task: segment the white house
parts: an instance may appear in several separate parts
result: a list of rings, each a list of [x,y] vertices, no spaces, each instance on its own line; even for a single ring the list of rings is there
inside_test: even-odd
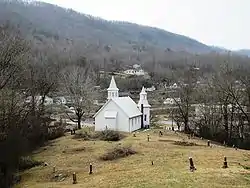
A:
[[[198,118],[204,117],[205,114],[211,114],[220,113],[221,109],[222,111],[223,105],[214,104],[214,105],[197,104],[195,104],[191,106],[195,107],[195,117]],[[233,107],[232,104],[231,104],[227,105],[228,114],[229,113],[233,113],[231,112],[241,114],[243,109],[244,112],[247,112],[247,106],[241,106],[242,110],[240,109],[238,105],[234,106],[234,110],[232,107]]]
[[[181,100],[180,98],[166,98],[164,102],[162,103],[170,105],[174,105],[182,101]]]
[[[124,73],[128,75],[130,75],[143,76],[147,73],[142,69],[127,69],[129,70],[125,70]]]
[[[145,73],[143,69],[138,69],[140,70],[136,70],[135,75],[140,76],[146,75],[145,74]]]
[[[155,86],[151,86],[150,88],[145,88],[145,91],[150,92],[155,91],[156,90]]]
[[[179,86],[175,83],[168,88],[173,89],[177,89],[178,87]]]
[[[149,126],[150,114],[150,106],[147,100],[147,94],[144,88],[140,94],[140,100],[138,105],[129,97],[119,97],[119,90],[117,87],[113,75],[108,90],[107,88],[108,94],[107,101],[94,116],[95,120],[95,131],[100,131],[108,129],[125,132],[132,132],[141,128]]]
[[[53,104],[53,99],[47,96],[45,96],[44,103],[45,106]],[[35,96],[34,99],[34,103],[35,101],[36,105],[40,105],[42,101],[42,96]],[[25,102],[27,103],[31,103],[32,101],[32,96],[30,96],[26,98]]]
[[[56,97],[55,99],[55,103],[58,104],[60,104],[65,105],[67,102],[65,97]]]
[[[135,70],[133,69],[127,69],[129,70],[125,70],[124,73],[130,75],[135,75]]]
[[[141,65],[137,64],[134,64],[133,67],[134,69],[138,69],[141,68]]]

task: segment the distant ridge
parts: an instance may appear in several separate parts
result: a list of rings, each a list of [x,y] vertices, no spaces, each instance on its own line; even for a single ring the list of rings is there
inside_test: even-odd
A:
[[[58,35],[58,37],[70,38],[74,40],[79,38],[84,40],[88,43],[95,43],[99,41],[107,44],[126,48],[130,48],[134,45],[143,45],[148,48],[152,48],[170,49],[174,51],[185,51],[191,53],[209,53],[213,48],[195,40],[184,36],[165,31],[165,30],[152,27],[144,26],[132,23],[119,21],[109,21],[89,15],[79,13],[70,9],[65,9],[58,6],[46,3],[34,1],[28,1],[24,2],[15,0],[10,1],[0,1],[0,23],[8,20],[13,23],[19,23],[24,29],[29,28],[29,32],[34,32],[46,33],[49,35]]]
[[[157,50],[196,54],[201,54],[214,52],[219,53],[226,53],[231,51],[222,47],[214,46],[210,46],[188,37],[163,30],[163,29],[141,25],[124,21],[108,21],[102,18],[77,12],[71,9],[67,9],[47,3],[31,0],[27,0],[23,1],[19,0],[0,0],[0,24],[8,22],[19,25],[22,30],[28,35],[31,35],[39,40],[49,39],[51,38],[54,40],[65,39],[75,41],[83,41],[89,45],[93,44],[94,45],[99,44],[116,47],[117,50],[135,51],[146,52],[152,51],[152,49]],[[235,54],[246,56],[250,56],[250,50],[246,49],[243,49],[238,51],[234,51]]]

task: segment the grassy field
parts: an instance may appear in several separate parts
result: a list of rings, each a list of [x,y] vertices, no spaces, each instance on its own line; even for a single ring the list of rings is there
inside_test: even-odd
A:
[[[138,188],[147,187],[164,188],[168,187],[179,188],[211,188],[250,187],[250,170],[242,167],[239,163],[246,166],[250,166],[250,152],[243,150],[237,150],[213,144],[212,147],[207,147],[207,142],[198,138],[188,139],[184,134],[165,131],[163,136],[159,138],[158,130],[152,130],[148,132],[139,132],[135,138],[132,134],[118,142],[92,141],[87,141],[72,139],[71,134],[53,141],[50,145],[37,151],[33,155],[35,159],[47,162],[49,166],[39,166],[23,172],[22,177],[22,183],[16,187],[23,188],[89,188],[101,187],[114,188]],[[119,144],[126,146],[130,146],[139,153],[112,161],[101,161],[99,157],[109,149]],[[192,156],[197,169],[194,173],[189,171],[189,157]],[[176,145],[176,141],[183,141],[195,143],[197,146],[188,146]],[[223,169],[223,156],[227,156],[229,168]],[[53,172],[54,165],[57,173],[62,177],[61,181],[56,181]],[[75,171],[77,175],[77,184],[72,184],[72,174]],[[89,163],[93,163],[93,175],[88,175]],[[147,134],[150,134],[150,142],[147,141]],[[154,166],[150,163],[154,160]]]

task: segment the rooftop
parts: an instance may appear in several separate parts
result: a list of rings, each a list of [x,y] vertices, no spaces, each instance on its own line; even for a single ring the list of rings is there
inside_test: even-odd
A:
[[[138,116],[142,114],[138,108],[136,103],[129,97],[117,97],[119,98],[114,98],[112,100],[126,113],[130,118],[132,117],[134,117]]]

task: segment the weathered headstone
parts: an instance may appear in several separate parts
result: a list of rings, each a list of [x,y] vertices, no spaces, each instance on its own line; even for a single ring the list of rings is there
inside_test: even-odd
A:
[[[191,170],[193,173],[194,169],[195,171],[196,169],[194,165],[192,157],[189,157],[190,168],[190,172]]]
[[[90,162],[89,170],[89,174],[92,174],[93,172],[93,167],[91,163]]]
[[[159,131],[159,136],[161,137],[163,135],[162,131]]]
[[[77,182],[76,173],[74,171],[73,176],[73,184],[77,184]]]
[[[225,155],[224,157],[223,168],[228,168],[227,159]]]

